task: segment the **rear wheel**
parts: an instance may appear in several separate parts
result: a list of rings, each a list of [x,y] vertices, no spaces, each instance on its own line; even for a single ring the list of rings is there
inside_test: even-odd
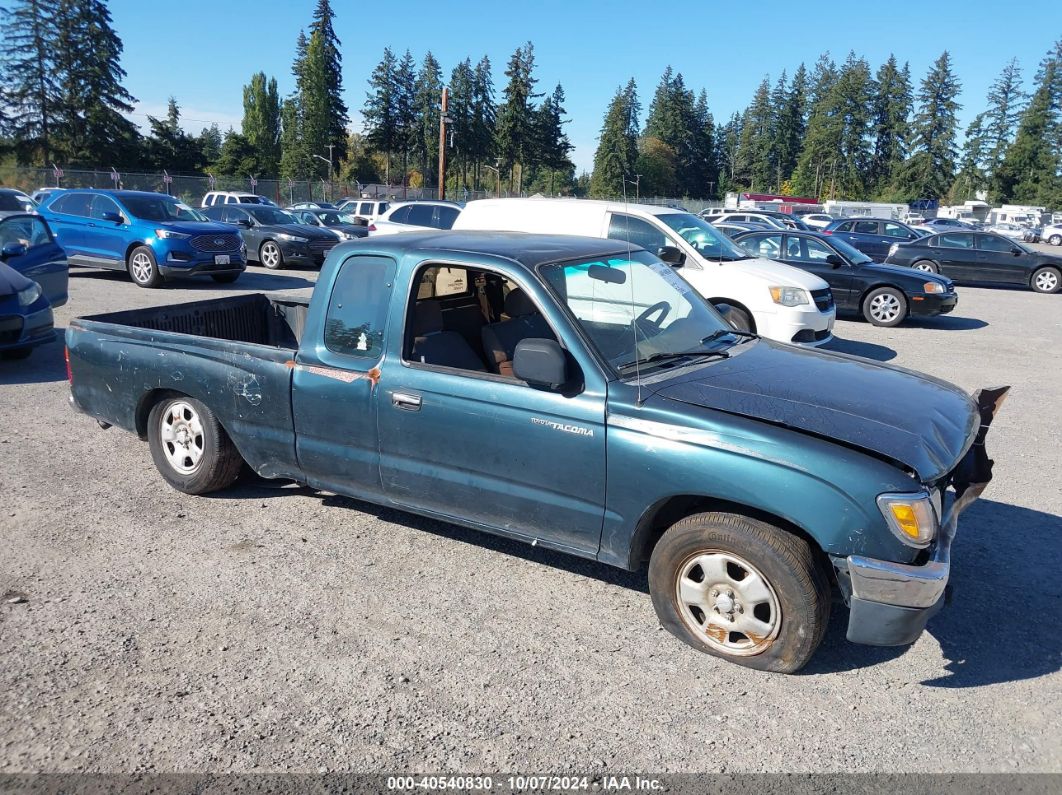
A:
[[[1051,245],[1058,246],[1062,245],[1062,235],[1056,234],[1052,234],[1048,239],[1048,241]]]
[[[241,273],[229,273],[225,274],[213,274],[212,279],[216,282],[225,284],[234,283],[239,277]]]
[[[653,604],[663,626],[692,647],[746,667],[779,672],[794,672],[805,665],[818,647],[826,630],[830,606],[829,584],[806,541],[768,523],[729,513],[704,513],[685,518],[668,529],[653,550],[650,561],[649,581]]]
[[[239,453],[211,410],[198,400],[183,396],[164,398],[152,408],[148,420],[148,438],[153,460],[162,477],[177,490],[190,494],[203,494],[224,488],[232,484],[239,475],[243,462]]]
[[[1053,267],[1043,267],[1034,272],[1031,279],[1031,285],[1034,290],[1041,293],[1058,293],[1062,288],[1062,278],[1060,278],[1060,271]]]
[[[259,251],[259,262],[265,267],[269,269],[280,269],[283,265],[283,255],[279,246],[275,241],[269,240],[262,244]]]
[[[159,287],[163,282],[163,277],[157,265],[154,253],[149,246],[139,246],[130,252],[127,262],[127,270],[133,282],[142,288],[152,288]]]
[[[912,265],[914,269],[932,273],[939,273],[939,267],[933,262],[929,260],[919,260]]]
[[[871,291],[865,298],[863,302],[863,314],[867,321],[876,326],[885,327],[893,327],[900,324],[906,317],[908,308],[906,299],[903,293],[895,288],[883,287]]]

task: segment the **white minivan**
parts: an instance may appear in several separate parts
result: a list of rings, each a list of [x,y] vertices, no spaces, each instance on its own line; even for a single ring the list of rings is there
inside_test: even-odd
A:
[[[579,199],[513,198],[473,200],[463,209],[452,226],[456,230],[486,230],[579,235],[624,240],[657,254],[677,267],[677,272],[711,303],[731,306],[730,320],[737,328],[749,330],[776,341],[814,347],[830,340],[837,311],[827,282],[805,271],[762,258],[754,258],[731,242],[725,235],[697,216],[674,208]]]

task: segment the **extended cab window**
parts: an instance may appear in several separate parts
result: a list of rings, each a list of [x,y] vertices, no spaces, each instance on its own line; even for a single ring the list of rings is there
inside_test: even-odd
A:
[[[382,355],[385,323],[397,264],[389,258],[370,256],[351,256],[343,263],[337,276],[325,317],[324,340],[326,347],[333,352],[356,357],[377,359]]]

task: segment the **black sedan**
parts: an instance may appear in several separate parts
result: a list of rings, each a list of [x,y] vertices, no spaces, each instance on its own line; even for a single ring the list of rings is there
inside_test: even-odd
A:
[[[927,232],[918,230],[896,220],[879,218],[841,218],[831,222],[822,230],[822,234],[839,238],[853,247],[878,261],[884,260],[892,243],[913,241],[925,236]]]
[[[319,209],[306,209],[289,211],[298,222],[319,228],[332,230],[341,240],[348,240],[357,239],[368,236],[367,223],[361,222],[354,216],[337,210]]]
[[[333,232],[298,223],[292,215],[277,208],[264,205],[240,204],[225,204],[201,209],[202,213],[212,219],[240,227],[241,235],[247,247],[247,260],[258,262],[266,268],[277,269],[286,265],[320,267],[329,251],[340,242],[339,237]]]
[[[893,246],[886,261],[891,264],[910,267],[928,273],[939,273],[965,283],[979,283],[1021,285],[1042,293],[1058,293],[1062,288],[1062,257],[1037,251],[1023,244],[989,232],[970,232],[941,233],[914,241]]]
[[[813,232],[766,230],[743,233],[735,237],[735,241],[751,254],[769,258],[806,270],[819,276],[829,284],[839,313],[860,314],[873,325],[891,327],[898,325],[908,317],[925,317],[948,313],[954,309],[958,299],[951,281],[945,277],[928,273],[914,273],[907,269],[876,263],[855,248],[836,238]]]

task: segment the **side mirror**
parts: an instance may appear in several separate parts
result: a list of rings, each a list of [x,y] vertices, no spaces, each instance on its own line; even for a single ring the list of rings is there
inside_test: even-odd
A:
[[[1011,251],[1013,255],[1018,256],[1022,254],[1024,252],[1019,247],[1015,246],[1013,247],[1012,247]]]
[[[513,373],[515,377],[532,385],[554,387],[559,387],[568,382],[567,360],[564,352],[555,340],[538,338],[531,338],[520,341],[515,350],[513,360]]]
[[[844,267],[846,264],[845,260],[837,254],[831,254],[827,256],[825,261],[829,264],[834,268]]]
[[[248,218],[239,218],[235,223],[239,226],[246,228],[250,228],[253,226],[253,222]]]
[[[109,222],[119,224],[123,223],[124,219],[120,213],[112,212],[103,212],[101,215],[101,220]]]
[[[657,250],[657,256],[664,262],[676,268],[680,267],[684,264],[686,257],[684,253],[677,247],[664,245]]]
[[[8,259],[20,257],[26,254],[28,249],[24,244],[17,242],[5,244],[0,252],[0,261],[6,262]]]

